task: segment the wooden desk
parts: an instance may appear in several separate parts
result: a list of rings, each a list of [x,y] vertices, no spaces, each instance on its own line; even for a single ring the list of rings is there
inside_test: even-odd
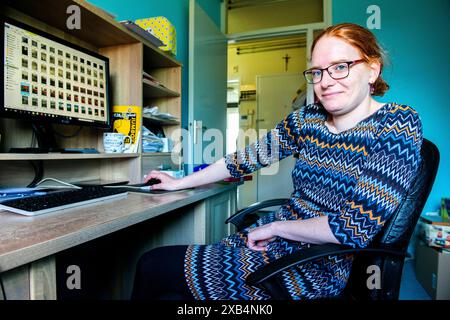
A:
[[[114,268],[122,271],[126,269],[127,276],[118,284],[110,298],[127,299],[131,289],[130,280],[133,276],[134,265],[140,254],[151,248],[162,245],[199,243],[203,244],[217,241],[230,232],[229,225],[224,225],[224,220],[232,213],[236,211],[236,189],[238,184],[213,184],[193,189],[164,194],[152,195],[137,193],[129,193],[127,198],[108,201],[32,217],[27,217],[0,210],[0,269],[5,287],[7,299],[56,299],[56,268],[55,257],[59,253],[89,242],[95,247],[96,239],[146,223],[155,226],[146,229],[144,233],[150,237],[144,242],[139,236],[135,243],[140,248],[128,248],[131,242],[127,242],[126,255],[118,248],[114,255],[124,255],[114,260],[130,259],[134,261],[123,261],[122,266]],[[137,230],[134,230],[122,238],[132,239]],[[129,252],[133,251],[132,258]]]

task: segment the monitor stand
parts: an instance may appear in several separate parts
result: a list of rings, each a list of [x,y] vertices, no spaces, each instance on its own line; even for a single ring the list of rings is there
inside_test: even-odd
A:
[[[33,122],[32,124],[32,128],[35,135],[39,146],[34,148],[30,147],[14,148],[10,148],[9,153],[26,153],[33,154],[56,153],[84,154],[97,154],[100,152],[94,148],[59,148],[56,141],[55,136],[55,131],[50,123],[40,123],[40,124]]]
[[[32,122],[32,128],[37,140],[38,144],[37,148],[26,147],[22,148],[11,148],[8,152],[15,153],[63,153],[66,151],[62,148],[58,148],[55,137],[55,133],[51,124],[49,123],[39,123]]]

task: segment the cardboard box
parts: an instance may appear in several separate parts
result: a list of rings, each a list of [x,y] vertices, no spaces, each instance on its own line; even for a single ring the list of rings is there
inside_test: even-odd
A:
[[[416,260],[415,265],[416,277],[419,282],[433,299],[438,300],[450,300],[450,252],[425,245],[420,240],[416,248]]]

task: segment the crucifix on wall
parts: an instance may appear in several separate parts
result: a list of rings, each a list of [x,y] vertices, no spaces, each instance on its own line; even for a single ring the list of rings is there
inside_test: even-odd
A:
[[[290,57],[287,53],[284,57],[281,58],[285,60],[285,71],[288,71],[288,63],[290,58],[291,60],[291,55]]]

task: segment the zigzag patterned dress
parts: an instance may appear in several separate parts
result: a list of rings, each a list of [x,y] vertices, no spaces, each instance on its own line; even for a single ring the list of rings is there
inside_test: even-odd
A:
[[[299,155],[292,173],[294,190],[287,205],[281,207],[277,212],[260,219],[250,228],[277,220],[291,220],[312,218],[327,215],[330,228],[337,239],[343,244],[355,247],[366,247],[395,209],[416,175],[420,161],[420,150],[422,142],[422,127],[418,113],[408,106],[388,103],[373,114],[360,122],[353,128],[337,134],[331,133],[325,125],[326,113],[320,105],[309,105],[290,114],[262,139],[242,150],[225,157],[227,167],[233,177],[240,177],[295,153]],[[246,285],[245,280],[249,273],[286,254],[312,245],[278,238],[267,246],[267,252],[252,251],[246,247],[247,230],[228,236],[218,243],[210,245],[192,245],[187,248],[184,267],[187,284],[196,299],[270,299],[263,289]],[[338,295],[346,285],[352,262],[352,256],[335,256],[318,259],[302,266],[290,268],[282,273],[282,280],[293,299],[311,299]]]

